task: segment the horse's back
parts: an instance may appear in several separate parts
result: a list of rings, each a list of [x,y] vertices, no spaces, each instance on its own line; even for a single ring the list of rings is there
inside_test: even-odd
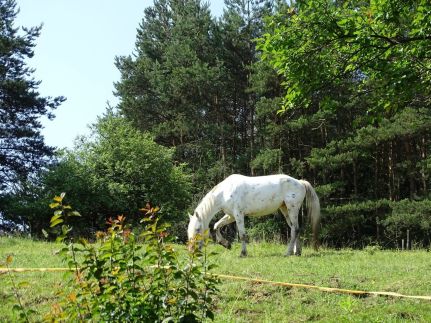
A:
[[[258,186],[262,187],[267,186],[279,186],[285,184],[283,183],[291,184],[294,186],[301,186],[300,181],[290,176],[282,174],[261,176],[246,176],[238,174],[232,174],[219,184],[220,185],[233,187],[246,186]]]
[[[221,196],[223,205],[226,212],[236,210],[249,215],[265,215],[273,212],[282,206],[288,194],[295,192],[300,192],[303,188],[299,181],[287,175],[274,175],[250,177],[237,174],[233,174],[228,177],[216,187],[217,195]]]

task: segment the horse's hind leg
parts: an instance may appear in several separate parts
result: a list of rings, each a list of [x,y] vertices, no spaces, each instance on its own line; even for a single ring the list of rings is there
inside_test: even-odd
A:
[[[298,204],[290,203],[288,209],[285,204],[280,207],[280,210],[283,214],[291,230],[291,237],[290,241],[288,245],[286,256],[289,256],[294,254],[301,255],[301,248],[299,236],[300,234],[298,218],[299,208]]]
[[[221,231],[220,231],[222,227],[235,221],[235,219],[232,215],[225,214],[225,216],[221,218],[218,222],[216,222],[214,226],[214,230],[216,231],[216,238],[217,242],[228,249],[230,249],[231,245],[229,241],[224,238],[221,234]]]
[[[242,247],[240,257],[244,257],[247,256],[246,244],[248,241],[247,235],[246,235],[244,219],[244,215],[241,214],[237,214],[236,213],[235,218],[237,225],[239,236],[242,243]]]

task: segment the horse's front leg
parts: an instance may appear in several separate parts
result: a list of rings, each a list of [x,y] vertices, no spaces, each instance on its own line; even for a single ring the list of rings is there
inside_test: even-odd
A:
[[[224,238],[221,234],[221,228],[228,224],[229,224],[235,221],[235,219],[233,216],[226,214],[224,217],[217,222],[215,223],[214,228],[216,232],[216,238],[217,242],[228,249],[232,248],[231,247],[231,245],[229,241]]]
[[[236,220],[239,236],[242,243],[242,247],[240,255],[240,257],[246,257],[247,255],[246,244],[248,241],[248,240],[245,229],[244,216],[242,215],[238,215],[236,216]]]

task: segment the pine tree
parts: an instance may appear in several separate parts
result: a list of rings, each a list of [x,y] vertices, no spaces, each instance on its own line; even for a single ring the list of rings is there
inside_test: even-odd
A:
[[[228,86],[225,92],[223,104],[227,112],[225,120],[225,124],[230,133],[233,133],[227,145],[230,149],[231,160],[234,161],[232,167],[235,171],[247,174],[253,172],[253,167],[250,167],[250,162],[256,154],[256,140],[255,136],[256,128],[255,120],[257,95],[251,90],[252,84],[253,66],[258,60],[254,39],[260,35],[263,23],[263,17],[271,12],[273,6],[272,1],[234,0],[225,0],[226,8],[219,24],[223,50],[221,58],[226,68],[226,74]]]
[[[210,14],[207,4],[202,4],[200,0],[159,0],[145,10],[145,15],[138,31],[136,46],[136,57],[118,57],[116,64],[122,75],[121,81],[116,84],[117,93],[120,98],[119,111],[141,131],[149,131],[155,138],[158,143],[175,148],[176,159],[180,162],[187,162],[197,175],[201,171],[207,173],[219,156],[218,144],[220,140],[220,134],[215,128],[217,124],[216,117],[221,114],[220,106],[224,74],[223,67],[217,57],[218,50],[215,24]]]
[[[62,97],[42,97],[37,91],[40,82],[31,77],[34,70],[26,66],[25,59],[32,57],[36,39],[40,34],[41,26],[30,28],[23,28],[23,35],[19,34],[19,29],[14,27],[14,21],[18,13],[15,0],[0,0],[0,190],[4,189],[9,185],[16,183],[20,179],[24,179],[32,172],[40,168],[53,153],[53,148],[46,145],[40,131],[42,127],[39,119],[43,116],[53,119],[52,111],[65,99]]]

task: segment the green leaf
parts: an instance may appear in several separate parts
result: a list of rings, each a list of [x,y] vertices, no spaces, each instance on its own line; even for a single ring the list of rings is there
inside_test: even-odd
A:
[[[56,196],[52,199],[56,202],[61,203],[62,201],[62,197],[60,196]]]
[[[46,238],[48,238],[49,234],[48,233],[45,229],[42,229],[43,236]]]
[[[53,227],[59,224],[64,222],[64,220],[62,219],[56,219],[56,220],[51,222],[50,227]]]
[[[63,236],[58,236],[55,240],[55,242],[60,243],[62,243],[65,239],[67,237]]]
[[[72,228],[66,225],[62,225],[61,229],[63,234],[66,235],[68,233],[72,230]]]
[[[81,217],[81,214],[80,213],[76,211],[72,211],[70,214],[70,216],[76,216]]]
[[[60,206],[60,203],[56,202],[54,203],[49,204],[50,209],[51,208],[55,208]]]
[[[57,219],[61,218],[62,214],[60,213],[61,214],[57,214],[52,217],[50,221],[50,223],[52,223],[56,221]]]

